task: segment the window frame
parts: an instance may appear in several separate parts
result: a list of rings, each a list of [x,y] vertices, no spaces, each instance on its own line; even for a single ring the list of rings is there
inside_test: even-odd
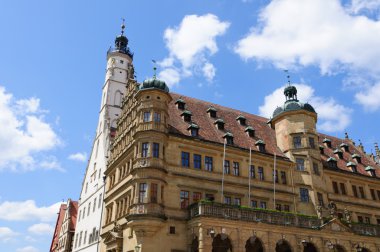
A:
[[[202,155],[198,154],[193,154],[193,165],[195,169],[202,169]]]
[[[213,157],[207,156],[205,156],[205,170],[207,171],[211,171],[209,172],[213,171]]]
[[[310,198],[309,191],[307,188],[300,187],[300,201],[306,203],[310,202]]]
[[[180,193],[180,208],[183,209],[187,209],[187,208],[189,205],[189,191],[181,190]]]
[[[182,151],[181,154],[181,166],[184,167],[189,168],[190,166],[190,153],[188,152]]]
[[[160,144],[158,143],[153,142],[152,145],[152,157],[157,158],[159,158],[159,152]]]

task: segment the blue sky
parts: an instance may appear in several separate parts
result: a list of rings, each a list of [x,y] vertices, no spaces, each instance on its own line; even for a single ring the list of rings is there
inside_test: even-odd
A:
[[[142,81],[153,74],[151,59],[158,61],[158,75],[167,81],[172,91],[267,117],[283,100],[282,88],[287,81],[283,69],[289,69],[291,81],[297,85],[301,100],[312,103],[319,115],[318,130],[342,138],[346,129],[356,142],[360,139],[369,153],[373,149],[375,141],[380,141],[379,125],[380,105],[380,43],[379,0],[355,0],[351,1],[323,0],[319,1],[289,0],[270,1],[260,0],[145,1],[2,1],[0,8],[0,244],[1,251],[31,252],[45,251],[49,248],[59,202],[68,198],[78,199],[84,174],[96,127],[105,72],[107,50],[120,30],[121,17],[126,18],[126,34],[130,41],[129,45],[134,54],[134,62],[138,81]]]

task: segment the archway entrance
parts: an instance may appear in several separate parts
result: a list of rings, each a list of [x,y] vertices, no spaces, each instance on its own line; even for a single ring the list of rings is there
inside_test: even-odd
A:
[[[334,252],[346,252],[346,250],[344,249],[345,248],[340,245],[336,245],[335,248]]]
[[[318,251],[314,244],[309,242],[304,246],[304,250],[302,251],[307,252],[318,252]]]
[[[191,250],[189,251],[194,252],[198,252],[199,250],[199,243],[198,238],[199,237],[195,236],[194,237],[191,244]]]
[[[289,244],[286,240],[281,240],[276,243],[276,247],[275,251],[278,252],[292,252],[291,248]]]
[[[245,246],[246,252],[264,252],[264,249],[262,243],[259,238],[255,237],[257,236],[252,236],[246,241],[246,245]]]
[[[370,252],[370,250],[366,248],[362,248],[361,252]]]
[[[212,243],[212,252],[232,252],[232,245],[230,240],[226,234],[219,234],[215,236]]]

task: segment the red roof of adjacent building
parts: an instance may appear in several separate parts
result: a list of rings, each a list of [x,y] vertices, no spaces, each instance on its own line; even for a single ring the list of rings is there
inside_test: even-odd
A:
[[[50,252],[56,251],[55,250],[55,248],[58,246],[59,236],[61,228],[64,218],[66,210],[67,205],[64,203],[62,204],[61,204],[58,214],[52,241],[51,243]]]
[[[77,216],[78,208],[78,202],[76,201],[70,201],[70,215],[71,217],[70,221],[71,219],[70,226],[70,231],[75,231],[76,225]]]
[[[267,124],[268,119],[260,116],[254,115],[208,102],[185,96],[174,93],[170,93],[173,99],[169,105],[169,133],[184,136],[191,137],[190,132],[188,129],[192,122],[199,126],[199,134],[198,139],[221,144],[225,143],[223,137],[227,131],[233,134],[233,146],[240,148],[249,149],[251,146],[253,151],[258,151],[255,147],[255,142],[262,139],[265,143],[265,153],[280,156],[286,158],[285,154],[278,148],[276,142],[275,131]],[[350,167],[346,167],[348,161],[354,162],[352,156],[355,153],[361,156],[361,164],[357,164],[357,172],[362,175],[371,176],[365,169],[368,165],[376,169],[376,174],[380,179],[380,166],[370,157],[355,145],[348,139],[341,139],[323,134],[319,133],[319,140],[322,145],[323,138],[328,138],[331,140],[332,148],[325,148],[324,153],[320,155],[325,167],[327,167],[326,162],[329,157],[335,157],[334,150],[343,142],[348,144],[349,148],[349,152],[343,152],[343,159],[336,158],[338,168],[342,171],[351,171]],[[218,112],[216,118],[211,118],[207,113],[208,108],[214,107]],[[187,122],[183,120],[182,113],[186,110],[191,112],[191,122]],[[225,122],[224,130],[219,130],[215,125],[216,119],[221,119]],[[251,126],[255,131],[255,137],[248,136],[245,130],[247,126]],[[186,103],[185,110],[178,109],[176,103],[179,98]],[[246,125],[240,125],[236,118],[241,115],[246,118]]]

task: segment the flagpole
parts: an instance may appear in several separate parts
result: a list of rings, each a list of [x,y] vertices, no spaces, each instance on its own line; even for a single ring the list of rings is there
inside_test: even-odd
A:
[[[274,209],[276,208],[276,153],[274,153],[274,165],[273,180],[273,189],[274,191],[273,190],[274,196],[273,194]]]
[[[222,189],[221,196],[221,203],[224,203],[223,199],[224,197],[224,181],[225,169],[224,164],[225,166],[225,161],[226,145],[226,139],[224,139],[224,145],[223,156],[222,171],[222,187],[221,191]]]
[[[248,206],[251,206],[251,168],[252,164],[251,160],[252,162],[251,157],[251,148],[250,146],[249,159],[248,173],[249,181],[249,185],[248,200]]]

